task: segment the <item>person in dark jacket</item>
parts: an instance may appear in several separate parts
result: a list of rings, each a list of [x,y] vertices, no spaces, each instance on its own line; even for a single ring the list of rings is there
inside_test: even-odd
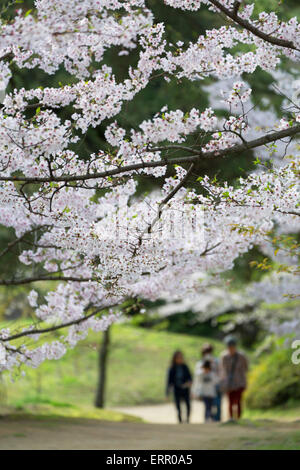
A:
[[[173,355],[172,359],[171,366],[168,371],[167,381],[167,385],[166,394],[168,395],[171,389],[173,390],[174,398],[175,403],[178,415],[178,421],[182,423],[181,402],[184,401],[186,405],[186,422],[189,422],[191,406],[190,408],[190,390],[192,383],[192,377],[189,369],[184,360],[183,352],[177,350]]]

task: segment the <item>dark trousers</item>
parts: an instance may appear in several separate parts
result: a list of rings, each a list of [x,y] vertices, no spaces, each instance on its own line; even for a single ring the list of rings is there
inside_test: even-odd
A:
[[[242,394],[244,390],[244,388],[239,388],[239,389],[228,392],[229,406],[229,414],[231,419],[234,418],[239,419],[241,416],[242,408],[241,404],[242,398]]]
[[[221,413],[222,399],[222,395],[219,390],[217,390],[217,394],[213,401],[213,405],[214,411],[213,417],[214,421],[221,421]]]
[[[208,421],[213,419],[214,418],[212,413],[212,409],[214,402],[214,398],[210,397],[203,397],[203,400],[205,408],[205,421]]]
[[[190,412],[191,407],[190,406],[190,393],[189,389],[185,388],[185,389],[178,388],[174,388],[174,399],[178,415],[178,421],[182,423],[181,402],[183,401],[185,402],[186,408],[186,421],[189,422]]]

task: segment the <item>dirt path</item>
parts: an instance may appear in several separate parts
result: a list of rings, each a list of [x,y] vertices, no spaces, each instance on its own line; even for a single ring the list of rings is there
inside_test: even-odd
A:
[[[163,404],[153,405],[132,406],[115,408],[115,410],[123,413],[128,414],[139,417],[149,423],[164,424],[177,424],[177,417],[175,408],[173,403],[164,403]],[[204,422],[204,407],[202,402],[198,401],[193,401],[192,404],[191,423],[199,424]],[[222,402],[222,413],[223,419],[225,422],[228,418],[227,413],[227,401],[225,397]],[[183,417],[185,410],[183,406]]]
[[[17,450],[26,449],[80,449],[135,450],[150,449],[154,450],[165,449],[178,449],[182,450],[205,449],[252,449],[262,446],[266,448],[274,448],[274,445],[284,445],[294,449],[299,435],[299,450],[300,448],[300,423],[272,423],[237,425],[215,424],[188,424],[177,425],[138,423],[116,423],[92,420],[76,419],[58,419],[10,418],[6,417],[0,419],[0,450],[9,449]]]

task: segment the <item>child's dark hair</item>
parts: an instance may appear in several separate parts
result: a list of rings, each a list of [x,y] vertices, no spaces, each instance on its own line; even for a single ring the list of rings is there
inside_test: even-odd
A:
[[[182,355],[183,358],[183,354],[181,350],[176,350],[173,354],[171,362],[172,367],[173,366],[176,364],[176,359],[178,355]]]
[[[211,362],[208,360],[207,360],[203,362],[202,368],[205,369],[211,370]]]
[[[202,356],[205,356],[207,354],[212,354],[214,350],[214,346],[210,343],[205,343],[202,347],[201,352]]]

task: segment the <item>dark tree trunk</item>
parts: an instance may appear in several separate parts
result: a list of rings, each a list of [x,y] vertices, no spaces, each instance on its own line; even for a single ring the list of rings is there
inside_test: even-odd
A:
[[[105,402],[106,375],[107,369],[107,363],[109,350],[110,338],[110,330],[109,328],[103,332],[102,342],[100,347],[99,354],[98,364],[99,368],[99,374],[98,385],[96,394],[95,405],[98,408],[104,408]]]

